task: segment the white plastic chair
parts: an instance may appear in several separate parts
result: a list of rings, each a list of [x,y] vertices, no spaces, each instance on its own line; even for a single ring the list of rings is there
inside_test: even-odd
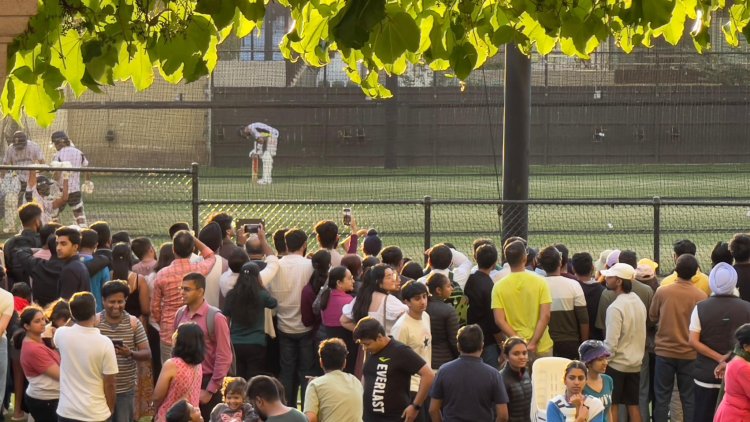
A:
[[[546,422],[547,418],[546,411],[549,401],[554,397],[561,393],[564,388],[563,380],[565,368],[571,360],[566,358],[554,357],[537,358],[533,363],[531,379],[532,383],[532,393],[531,420],[535,422]]]

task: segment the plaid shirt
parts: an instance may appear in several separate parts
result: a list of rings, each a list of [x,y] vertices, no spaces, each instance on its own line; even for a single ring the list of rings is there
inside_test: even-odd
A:
[[[172,335],[174,331],[174,322],[177,310],[184,305],[180,289],[182,284],[183,277],[189,273],[196,272],[206,275],[210,272],[216,261],[216,255],[205,245],[201,251],[204,261],[192,263],[190,258],[182,258],[176,259],[167,267],[159,271],[156,276],[151,305],[151,314],[154,320],[159,323],[161,341],[169,345],[172,345]]]

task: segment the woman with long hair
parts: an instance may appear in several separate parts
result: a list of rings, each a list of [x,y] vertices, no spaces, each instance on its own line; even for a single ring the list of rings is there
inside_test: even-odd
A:
[[[14,338],[15,347],[20,349],[20,364],[29,383],[24,396],[24,402],[29,412],[36,421],[52,421],[57,420],[56,412],[60,391],[59,379],[60,375],[60,356],[58,352],[46,346],[41,337],[46,328],[46,318],[42,309],[33,305],[25,308],[20,315],[20,324],[23,328]]]
[[[350,331],[354,330],[356,323],[365,316],[370,316],[379,321],[385,327],[386,335],[390,335],[390,330],[401,315],[408,310],[407,306],[389,293],[395,289],[397,274],[391,266],[384,264],[376,264],[365,271],[363,284],[354,301],[343,307],[342,314],[340,319],[341,325]]]
[[[530,412],[532,397],[532,385],[528,370],[528,361],[529,363],[527,344],[523,338],[519,337],[510,337],[503,342],[502,351],[506,359],[505,364],[500,373],[503,380],[508,397],[509,422],[530,422]]]
[[[154,406],[158,409],[154,421],[159,422],[164,422],[167,411],[177,402],[182,399],[186,399],[191,405],[198,407],[202,377],[202,364],[205,354],[204,335],[202,330],[196,323],[183,323],[176,330],[173,341],[172,357],[165,362],[153,392]]]
[[[341,319],[343,307],[353,301],[351,293],[354,289],[355,280],[352,274],[346,267],[339,266],[334,268],[329,272],[326,289],[322,291],[320,301],[321,317],[326,339],[335,338],[339,338],[343,340],[347,346],[348,354],[345,369],[346,372],[353,373],[355,367],[356,357],[356,346],[352,336],[352,332],[343,327],[340,321]]]
[[[278,303],[263,286],[258,265],[253,262],[248,262],[242,266],[235,286],[228,292],[222,312],[229,320],[231,341],[235,351],[238,376],[248,379],[263,372],[265,368],[266,347],[265,322],[265,308],[274,309]]]
[[[590,396],[585,395],[584,391],[587,381],[587,367],[583,362],[575,360],[569,363],[565,369],[564,378],[565,392],[555,397],[549,401],[547,409],[547,422],[565,422],[569,421],[582,422],[603,422],[604,418],[604,406],[600,399]]]
[[[307,327],[313,327],[313,331],[320,323],[320,319],[319,314],[314,311],[313,304],[319,293],[322,287],[326,284],[331,264],[331,253],[327,250],[323,249],[314,253],[311,258],[311,262],[313,267],[313,272],[308,282],[303,289],[301,293],[301,302],[300,306],[302,323]]]

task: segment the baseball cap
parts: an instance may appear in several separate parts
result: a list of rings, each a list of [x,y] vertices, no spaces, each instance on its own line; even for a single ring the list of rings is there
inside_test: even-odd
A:
[[[638,266],[640,267],[645,265],[650,267],[655,271],[659,266],[659,264],[652,260],[648,258],[644,258],[638,261]]]
[[[51,139],[54,141],[58,139],[68,139],[68,138],[67,134],[63,131],[56,131],[51,135]]]
[[[610,268],[601,272],[602,275],[606,277],[612,276],[627,280],[633,280],[635,273],[635,269],[628,264],[622,263],[617,263]]]
[[[612,250],[607,249],[601,252],[598,259],[594,262],[595,271],[600,272],[604,269],[606,265],[607,259]]]

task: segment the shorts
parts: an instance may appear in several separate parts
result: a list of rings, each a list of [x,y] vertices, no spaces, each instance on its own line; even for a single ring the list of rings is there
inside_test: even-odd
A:
[[[640,372],[628,373],[618,371],[608,366],[605,373],[613,379],[612,403],[619,405],[635,406],[639,405],[640,385]]]

